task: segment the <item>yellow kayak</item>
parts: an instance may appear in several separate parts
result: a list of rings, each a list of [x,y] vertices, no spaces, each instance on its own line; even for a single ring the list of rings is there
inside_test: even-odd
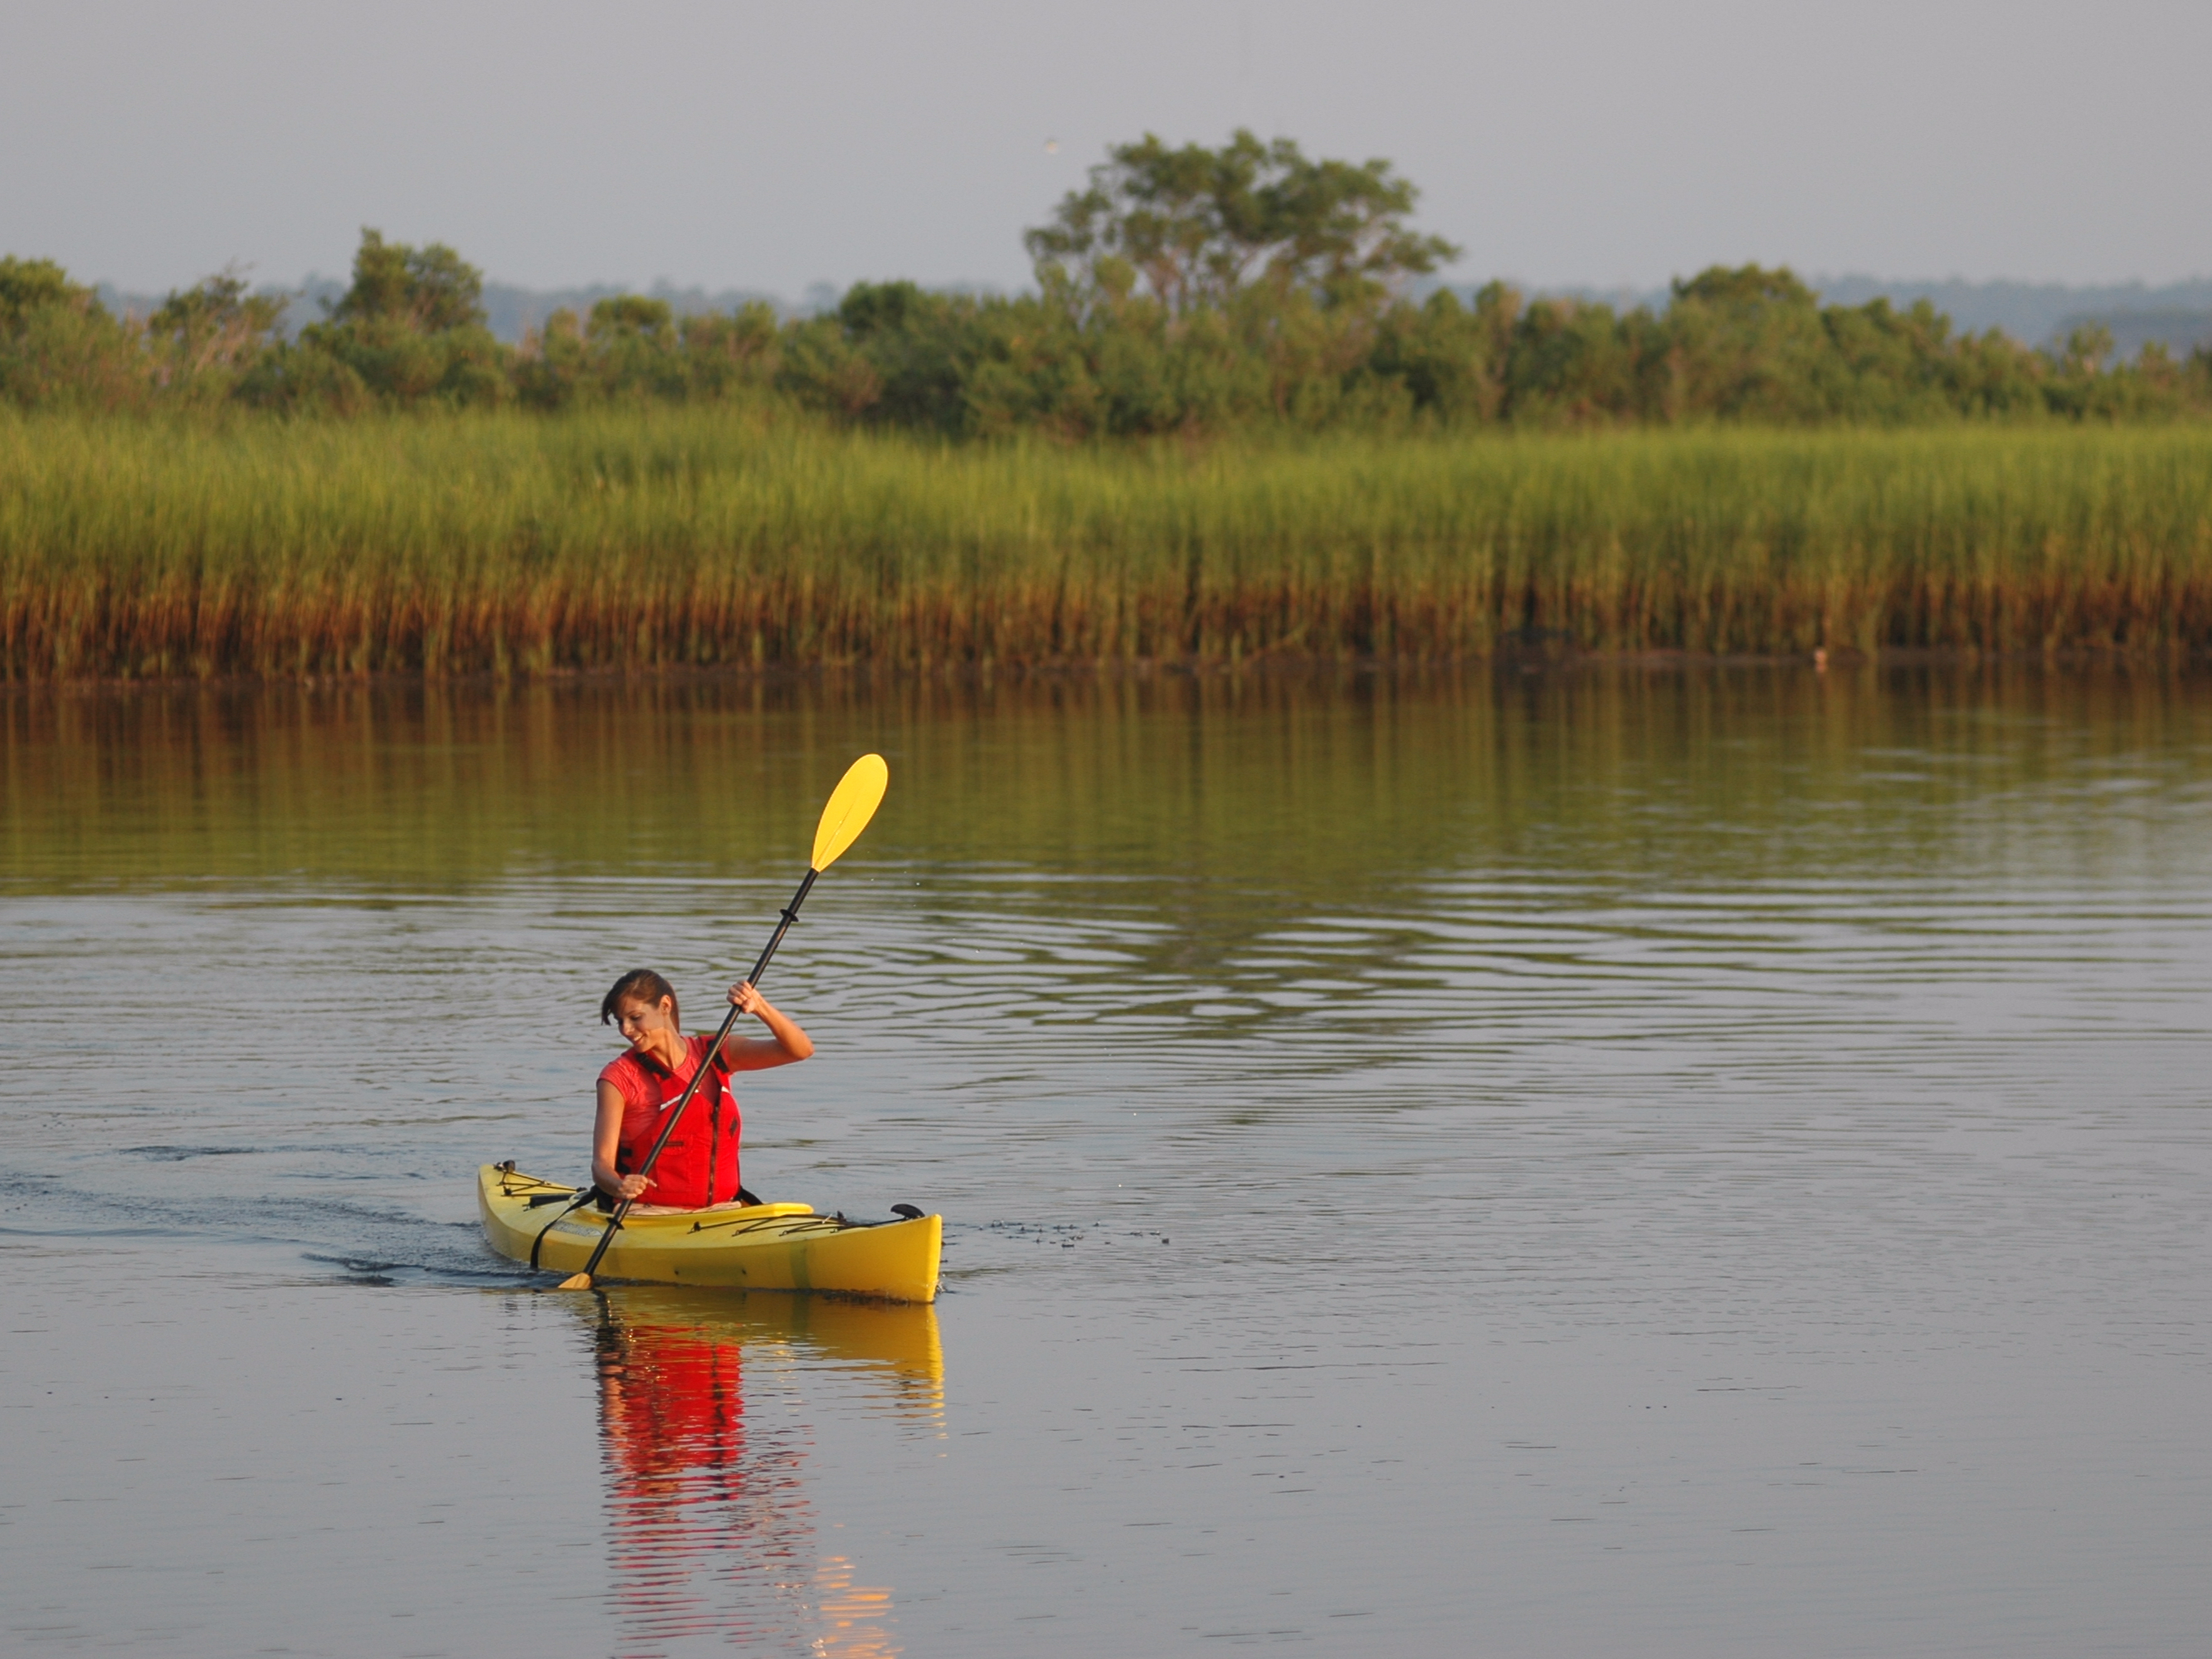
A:
[[[937,1294],[943,1225],[938,1214],[872,1225],[817,1214],[805,1204],[765,1204],[707,1211],[629,1213],[602,1261],[600,1273],[613,1278],[690,1285],[782,1291],[815,1291],[914,1303],[931,1303]],[[592,1206],[572,1207],[582,1190],[522,1175],[507,1163],[479,1168],[480,1212],[488,1240],[501,1255],[550,1273],[567,1274],[581,1269],[605,1231],[609,1217]]]

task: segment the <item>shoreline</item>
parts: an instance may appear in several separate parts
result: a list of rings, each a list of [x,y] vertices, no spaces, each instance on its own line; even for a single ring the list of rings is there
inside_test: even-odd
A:
[[[2069,647],[1999,651],[1972,647],[1897,647],[1869,652],[1839,648],[1821,663],[1812,653],[1698,653],[1677,650],[1619,651],[1531,648],[1455,657],[1342,658],[1273,653],[1237,661],[1226,659],[939,664],[661,664],[447,672],[380,670],[349,673],[91,676],[0,680],[0,700],[54,693],[91,695],[139,692],[295,690],[307,693],[419,689],[445,691],[689,686],[988,687],[1032,684],[1313,681],[1328,678],[1395,681],[1436,676],[1575,674],[1620,670],[1674,674],[1753,671],[1838,676],[1916,670],[2076,672],[2106,671],[2175,676],[2212,669],[2212,649]]]

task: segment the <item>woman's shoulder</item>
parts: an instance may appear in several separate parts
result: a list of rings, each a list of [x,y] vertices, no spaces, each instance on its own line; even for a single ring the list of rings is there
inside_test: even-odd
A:
[[[599,1073],[599,1080],[611,1085],[627,1097],[636,1097],[645,1091],[647,1082],[643,1066],[633,1050],[625,1050],[609,1061]]]

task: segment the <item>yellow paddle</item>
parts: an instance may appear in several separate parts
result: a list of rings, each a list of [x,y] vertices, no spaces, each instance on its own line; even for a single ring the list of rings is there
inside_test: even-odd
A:
[[[871,753],[860,758],[848,769],[824,807],[816,832],[809,868],[747,981],[757,986],[817,877],[855,842],[877,811],[887,787],[889,769],[881,756]],[[739,1012],[732,1005],[702,1060],[676,1103],[638,1173],[649,1175],[699,1084],[707,1076]],[[634,1201],[624,1198],[613,1212],[604,1235],[582,1270],[562,1282],[559,1290],[590,1290],[594,1274]]]

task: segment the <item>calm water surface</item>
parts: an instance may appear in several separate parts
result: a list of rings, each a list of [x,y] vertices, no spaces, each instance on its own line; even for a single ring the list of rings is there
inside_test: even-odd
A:
[[[1620,670],[1419,679],[1249,678],[876,689],[740,684],[42,694],[0,700],[0,1085],[9,1141],[0,1228],[0,1647],[24,1653],[1152,1655],[1239,1645],[1496,1655],[2197,1654],[2212,1636],[2211,1260],[2212,684],[2114,673]],[[892,793],[868,837],[821,884],[769,982],[821,1052],[744,1088],[750,1187],[870,1216],[906,1199],[947,1215],[946,1295],[929,1311],[635,1288],[562,1297],[488,1253],[473,1217],[473,1168],[496,1158],[564,1179],[582,1170],[605,985],[641,962],[668,970],[696,1012],[758,950],[842,765],[871,747],[890,759]]]

